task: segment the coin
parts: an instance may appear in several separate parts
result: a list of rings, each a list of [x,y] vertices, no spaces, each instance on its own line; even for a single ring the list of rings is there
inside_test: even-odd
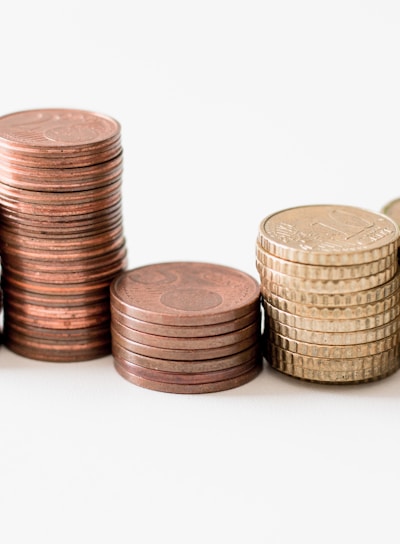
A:
[[[399,345],[387,351],[374,355],[361,358],[347,359],[323,359],[300,356],[281,349],[273,345],[270,345],[268,351],[269,362],[273,368],[291,376],[301,378],[305,380],[323,383],[335,383],[339,384],[352,383],[360,383],[372,381],[388,376],[398,370],[400,362],[399,357]]]
[[[388,203],[383,207],[382,212],[383,213],[388,216],[398,224],[400,224],[400,198],[396,198]]]
[[[180,326],[156,324],[140,320],[127,316],[113,307],[111,307],[111,314],[114,323],[119,323],[137,331],[160,336],[189,338],[204,337],[228,333],[236,331],[256,322],[258,323],[258,329],[260,329],[260,311],[253,311],[239,318],[231,320],[226,322],[209,325],[197,326]]]
[[[262,368],[259,364],[255,365],[251,370],[234,378],[203,384],[176,384],[178,383],[169,384],[139,377],[132,373],[128,372],[114,360],[114,365],[118,373],[128,381],[136,385],[144,388],[162,392],[186,394],[199,394],[223,391],[239,387],[250,382],[259,374]]]
[[[399,240],[399,227],[391,218],[386,215],[351,206],[337,205],[312,205],[290,208],[273,213],[262,220],[259,227],[258,242],[264,250],[271,254],[284,259],[304,264],[331,266],[356,265],[376,261],[391,255],[397,251]]]
[[[261,361],[261,346],[258,342],[243,350],[224,357],[201,360],[183,360],[165,359],[147,356],[136,353],[125,348],[112,339],[112,353],[115,357],[131,363],[139,365],[146,368],[168,372],[195,373],[209,372],[231,368],[255,359]]]
[[[128,339],[122,335],[114,327],[112,322],[111,325],[112,342],[132,352],[154,358],[185,361],[190,360],[202,360],[220,358],[236,354],[249,348],[259,343],[258,337],[250,336],[238,342],[225,346],[211,348],[197,349],[191,349],[190,347],[183,349],[160,348],[141,343]]]
[[[368,329],[373,329],[389,322],[397,318],[400,313],[400,305],[398,304],[381,313],[377,313],[371,316],[364,318],[359,318],[342,320],[321,318],[310,318],[298,315],[279,309],[265,301],[263,304],[268,321],[276,321],[288,326],[301,329],[334,333],[340,333],[360,331]]]
[[[96,358],[111,352],[109,289],[111,281],[127,267],[127,250],[122,223],[122,194],[123,152],[121,144],[120,124],[110,117],[98,113],[67,109],[45,109],[16,112],[0,118],[0,245],[2,260],[2,282],[4,293],[4,340],[7,347],[22,355],[45,361],[67,362]]]
[[[116,331],[125,338],[143,344],[157,348],[166,348],[174,350],[198,350],[206,350],[228,346],[238,343],[252,336],[254,342],[257,342],[260,327],[257,321],[239,330],[228,333],[210,336],[194,337],[176,337],[155,335],[138,331],[123,325],[113,320],[112,323],[113,330]]]
[[[112,282],[110,290],[110,303],[114,308],[131,317],[160,324],[181,326],[210,325],[238,318],[260,307],[260,285],[254,278],[243,272],[229,267],[210,263],[192,262],[170,262],[150,265],[127,271],[121,274]]]
[[[397,258],[396,254],[388,255],[376,261],[356,265],[338,266],[329,266],[306,264],[297,263],[280,258],[268,253],[257,243],[256,250],[257,265],[261,270],[266,269],[270,269],[281,274],[306,280],[327,282],[354,279],[377,274],[391,268],[397,262]]]
[[[115,362],[128,373],[132,373],[135,376],[164,383],[173,384],[182,384],[190,385],[212,383],[237,377],[252,370],[260,362],[254,360],[232,367],[226,369],[207,372],[187,373],[171,372],[149,369],[136,364],[127,362],[120,358],[114,356]]]
[[[288,351],[302,355],[323,358],[350,358],[363,357],[376,354],[393,348],[399,343],[400,337],[399,331],[391,335],[379,339],[364,343],[337,345],[321,344],[296,340],[283,335],[272,329],[267,329],[264,334],[262,343],[265,354],[268,349],[269,343],[271,343]]]

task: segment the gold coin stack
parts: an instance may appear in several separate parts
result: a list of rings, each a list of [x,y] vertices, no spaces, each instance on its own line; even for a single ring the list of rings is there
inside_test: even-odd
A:
[[[400,317],[400,277],[398,269],[399,225],[388,216],[351,206],[335,205],[311,205],[286,209],[266,217],[260,223],[256,247],[256,266],[259,273],[264,314],[263,345],[264,356],[273,368],[288,375],[308,381],[323,383],[362,383],[384,378],[399,369]]]

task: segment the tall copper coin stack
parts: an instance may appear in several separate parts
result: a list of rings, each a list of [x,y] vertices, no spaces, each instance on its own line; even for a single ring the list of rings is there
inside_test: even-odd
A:
[[[120,126],[117,121],[104,115],[80,110],[60,109],[19,111],[0,118],[0,236],[2,267],[2,283],[4,294],[4,342],[10,350],[33,359],[60,362],[88,360],[111,353],[109,286],[113,278],[126,268],[126,250],[122,223],[121,200],[122,152]]]
[[[397,254],[399,242],[399,228],[393,220],[385,215],[350,206],[332,205],[312,205],[283,210],[267,217],[260,224],[256,247],[256,264],[260,277],[265,320],[263,339],[264,354],[272,367],[286,374],[309,381],[325,383],[362,383],[386,377],[399,369],[400,284]]]
[[[128,381],[144,388],[173,393],[209,393],[234,388],[250,381],[260,372],[262,363],[260,343],[260,318],[261,312],[259,283],[252,277],[241,271],[221,265],[196,262],[173,262],[148,265],[124,272],[111,283],[111,315],[112,351],[116,370]]]

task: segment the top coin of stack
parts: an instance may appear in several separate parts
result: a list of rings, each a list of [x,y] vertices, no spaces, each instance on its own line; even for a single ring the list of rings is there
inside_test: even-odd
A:
[[[126,251],[121,212],[122,153],[120,124],[109,116],[81,110],[61,109],[43,109],[17,112],[0,117],[0,241],[2,264],[2,283],[4,294],[4,342],[11,350],[31,358],[52,361],[79,361],[101,356],[111,352],[109,300],[109,286],[113,278],[126,268]]]
[[[116,370],[130,382],[149,389],[173,393],[205,393],[225,390],[247,383],[259,373],[262,362],[260,346],[260,290],[258,281],[241,271],[217,264],[193,262],[174,262],[149,265],[121,273],[111,284],[111,316],[112,350]]]
[[[260,277],[265,320],[263,344],[265,356],[273,368],[295,377],[323,383],[354,383],[370,381],[385,377],[399,368],[399,341],[400,279],[398,268],[399,227],[392,219],[384,215],[355,207],[339,205],[312,205],[286,209],[266,217],[260,223],[256,247],[256,264]]]

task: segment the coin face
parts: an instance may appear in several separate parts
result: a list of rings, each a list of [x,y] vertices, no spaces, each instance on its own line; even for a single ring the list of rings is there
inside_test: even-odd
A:
[[[117,277],[111,286],[111,303],[113,307],[131,317],[155,323],[175,325],[203,325],[223,322],[240,317],[259,307],[260,301],[260,292],[259,283],[246,273],[229,267],[215,264],[196,262],[174,262],[150,265],[127,271]]]
[[[66,109],[41,109],[39,110],[30,110],[11,113],[0,118],[0,145],[27,148],[62,148],[75,147],[83,145],[88,146],[101,142],[109,141],[117,136],[121,130],[118,122],[111,118],[97,113],[80,110]]]
[[[273,214],[263,219],[260,225],[258,242],[263,249],[275,256],[299,263],[331,266],[352,265],[381,259],[393,253],[398,246],[399,226],[388,216],[351,206],[335,205],[312,205],[286,209]]]

